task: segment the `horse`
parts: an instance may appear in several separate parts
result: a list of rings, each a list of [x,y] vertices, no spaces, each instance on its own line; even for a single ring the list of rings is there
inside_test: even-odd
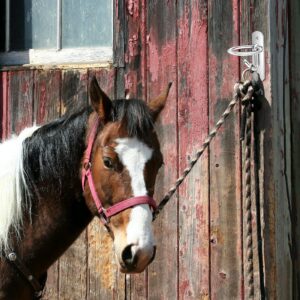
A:
[[[0,146],[0,299],[32,299],[39,298],[46,280],[47,270],[75,240],[94,217],[98,217],[108,230],[113,240],[115,255],[122,273],[141,273],[154,260],[156,247],[152,229],[152,214],[156,204],[153,198],[156,175],[164,162],[154,124],[165,105],[170,85],[157,97],[147,103],[137,99],[119,99],[112,101],[99,86],[94,76],[89,86],[90,104],[72,113],[67,114],[47,124],[24,129],[19,135],[3,142]]]

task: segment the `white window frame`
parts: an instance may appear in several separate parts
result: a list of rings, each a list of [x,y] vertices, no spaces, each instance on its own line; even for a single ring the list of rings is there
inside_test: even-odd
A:
[[[57,34],[56,49],[31,49],[23,51],[9,51],[10,47],[9,43],[10,37],[10,30],[9,26],[10,22],[9,18],[10,14],[10,0],[6,0],[6,20],[5,43],[5,52],[0,52],[0,66],[40,65],[51,65],[84,64],[107,63],[113,63],[113,46],[105,47],[95,47],[73,48],[66,48],[62,49],[62,31],[61,33],[62,23],[61,8],[62,0],[57,0]]]

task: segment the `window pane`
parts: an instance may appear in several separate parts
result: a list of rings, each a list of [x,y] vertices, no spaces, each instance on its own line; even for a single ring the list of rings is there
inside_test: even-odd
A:
[[[112,46],[112,0],[62,0],[62,48],[108,46]]]
[[[11,0],[10,19],[10,34],[11,38],[10,41],[11,45],[10,50],[26,50],[32,48],[38,49],[41,48],[56,48],[56,20],[57,16],[56,11],[56,0]]]
[[[5,1],[3,0],[1,1],[0,2],[0,52],[4,51],[5,49]]]

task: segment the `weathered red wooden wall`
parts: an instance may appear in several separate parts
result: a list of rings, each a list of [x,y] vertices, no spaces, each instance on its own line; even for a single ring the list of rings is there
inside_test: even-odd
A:
[[[60,115],[66,110],[80,101],[88,101],[88,83],[92,75],[96,75],[102,87],[112,98],[130,96],[136,96],[147,101],[160,92],[169,81],[173,82],[167,105],[157,125],[157,129],[161,143],[165,164],[158,176],[156,188],[156,199],[160,199],[177,177],[208,132],[214,125],[230,100],[234,83],[239,79],[242,67],[237,58],[228,55],[226,50],[234,45],[251,43],[251,32],[258,30],[264,32],[266,48],[266,100],[258,117],[258,143],[259,167],[252,170],[257,176],[254,186],[252,212],[253,217],[255,298],[259,299],[265,295],[270,299],[291,299],[291,273],[292,265],[289,250],[290,219],[287,193],[284,184],[290,174],[289,165],[289,143],[285,140],[289,132],[289,110],[282,111],[283,100],[282,95],[288,70],[282,71],[281,62],[286,61],[288,52],[283,40],[289,24],[284,22],[287,10],[287,2],[283,0],[231,0],[227,1],[187,0],[167,1],[149,0],[115,0],[115,59],[113,65],[102,67],[86,66],[66,69],[54,68],[25,68],[4,69],[0,72],[1,122],[2,139],[34,122],[43,123]],[[179,190],[154,224],[158,249],[156,258],[146,272],[138,275],[125,276],[119,273],[114,258],[110,239],[96,219],[74,244],[49,270],[46,299],[246,299],[244,223],[242,147],[239,140],[240,128],[240,108],[236,107],[217,137]],[[292,67],[294,99],[294,108],[297,109],[298,89],[296,84],[297,70]],[[298,164],[297,147],[294,143],[293,153],[294,161]],[[294,17],[297,5],[295,0],[291,12]],[[297,43],[293,30],[292,43]],[[293,236],[294,242],[299,234],[298,230]],[[294,114],[294,120],[297,125],[298,116]]]

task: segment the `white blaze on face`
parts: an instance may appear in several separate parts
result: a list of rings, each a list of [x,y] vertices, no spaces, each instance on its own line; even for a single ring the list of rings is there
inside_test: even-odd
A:
[[[127,169],[131,178],[131,184],[134,197],[147,195],[147,191],[144,176],[144,169],[147,162],[152,157],[153,150],[136,138],[121,138],[116,140],[118,144],[115,148],[121,162]],[[142,205],[138,205],[132,208],[129,222],[127,226],[127,245],[133,244],[135,249],[141,248],[145,249],[146,248],[153,249],[153,236],[151,224],[152,224],[152,214],[148,204],[144,204]]]

